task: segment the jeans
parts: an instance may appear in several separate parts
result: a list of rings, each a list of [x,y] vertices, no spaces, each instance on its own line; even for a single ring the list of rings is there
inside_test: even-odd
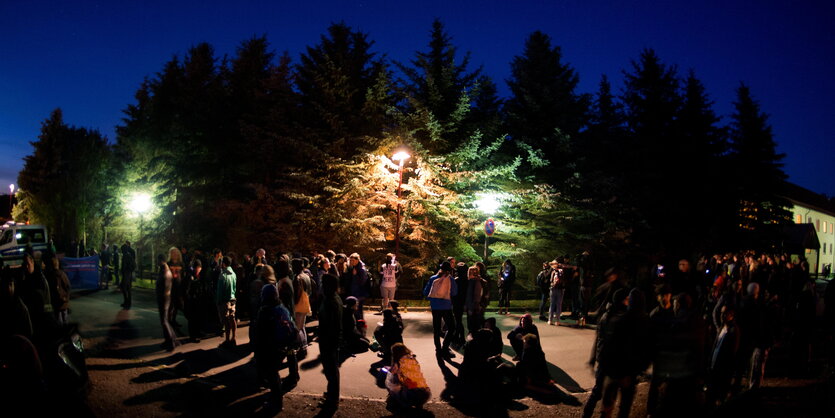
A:
[[[511,284],[506,282],[503,287],[499,289],[499,302],[498,304],[499,308],[509,308],[510,301],[511,297]]]
[[[325,394],[325,401],[333,405],[337,404],[339,400],[340,384],[340,376],[338,358],[338,348],[337,344],[331,343],[325,343],[319,342],[320,352],[320,357],[324,374],[327,380],[327,386]]]
[[[452,310],[432,310],[433,328],[433,333],[434,343],[436,350],[447,350],[452,342],[452,338],[456,326]],[[443,345],[441,345],[440,337],[442,332],[442,321],[447,325],[447,332],[443,340]]]
[[[749,389],[759,388],[764,373],[766,361],[768,356],[768,349],[758,347],[753,350],[750,363],[749,385]]]
[[[628,418],[635,395],[637,382],[635,377],[630,376],[617,378],[607,376],[604,380],[602,399],[602,408],[601,417],[611,417],[614,409],[618,391],[620,391],[621,395],[620,409],[618,414],[618,418]]]
[[[540,317],[544,317],[545,307],[547,302],[549,298],[549,292],[546,290],[541,290],[541,298],[539,308],[539,315]]]
[[[552,288],[550,292],[551,299],[549,313],[549,321],[559,322],[562,309],[562,305],[564,293],[564,289],[556,288]]]

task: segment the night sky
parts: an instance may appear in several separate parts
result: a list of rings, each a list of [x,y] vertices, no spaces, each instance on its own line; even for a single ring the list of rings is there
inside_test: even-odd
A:
[[[55,108],[62,107],[67,124],[97,129],[113,141],[123,112],[145,76],[153,76],[173,55],[181,55],[191,46],[204,41],[213,45],[219,55],[232,55],[240,41],[265,33],[277,53],[287,51],[295,61],[306,46],[316,44],[330,23],[342,21],[369,34],[377,52],[399,61],[408,61],[416,50],[425,50],[433,17],[441,18],[460,53],[471,51],[473,65],[480,65],[499,84],[500,94],[506,96],[510,60],[522,51],[525,38],[536,29],[548,34],[580,76],[580,92],[595,92],[602,73],[608,75],[617,92],[622,88],[622,73],[644,48],[654,48],[664,62],[677,65],[681,77],[691,68],[704,83],[724,123],[731,112],[735,89],[743,80],[768,114],[790,181],[820,193],[835,196],[834,134],[835,130],[835,2],[826,0],[794,1],[635,1],[547,0],[417,1],[243,1],[234,6],[228,1],[24,1],[0,0],[0,193],[13,183],[44,121]]]

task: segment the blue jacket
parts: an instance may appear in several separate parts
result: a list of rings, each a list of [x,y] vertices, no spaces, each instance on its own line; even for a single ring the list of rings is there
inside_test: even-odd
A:
[[[430,306],[432,310],[452,310],[452,299],[441,299],[428,297],[434,281],[440,277],[439,275],[433,275],[429,280],[425,286],[423,292],[424,296],[428,298],[430,302]],[[450,296],[451,298],[457,295],[458,288],[454,279],[450,275]]]

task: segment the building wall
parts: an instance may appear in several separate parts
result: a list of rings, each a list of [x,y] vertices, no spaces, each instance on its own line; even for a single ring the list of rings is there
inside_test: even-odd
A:
[[[831,268],[835,268],[835,216],[827,212],[822,212],[795,202],[792,209],[794,223],[810,223],[815,227],[820,245],[820,250],[807,250],[806,257],[809,263],[812,272],[822,272],[824,266],[828,264]],[[818,261],[818,254],[820,257]]]

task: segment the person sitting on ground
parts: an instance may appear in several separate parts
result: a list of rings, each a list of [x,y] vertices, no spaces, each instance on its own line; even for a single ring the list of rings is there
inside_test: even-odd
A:
[[[483,328],[491,332],[491,337],[489,343],[489,350],[488,352],[489,356],[501,356],[504,347],[501,330],[497,326],[495,317],[490,317],[485,320]]]
[[[531,314],[525,314],[520,318],[520,322],[518,326],[511,330],[507,337],[510,341],[511,345],[515,352],[515,356],[512,360],[517,361],[521,358],[523,350],[523,337],[528,334],[532,334],[539,337],[538,329],[533,322]]]
[[[386,308],[383,312],[383,321],[374,332],[374,336],[380,346],[380,355],[385,363],[389,364],[391,360],[391,347],[397,343],[403,343],[402,333],[403,329],[402,322],[398,321],[394,314],[393,310]]]
[[[386,386],[389,392],[387,400],[387,409],[393,412],[397,412],[401,409],[415,408],[420,409],[431,397],[431,392],[414,354],[403,343],[395,343],[391,349],[392,365],[386,380]]]
[[[522,338],[523,344],[523,351],[519,362],[516,369],[520,380],[520,384],[530,389],[540,389],[553,387],[552,381],[545,358],[545,355],[541,347],[538,336],[534,334],[527,334]]]
[[[358,323],[354,314],[358,309],[358,299],[352,296],[346,297],[342,319],[343,321],[343,344],[348,354],[356,354],[364,352],[368,350],[370,346],[370,342],[365,336],[362,330],[358,328]]]

